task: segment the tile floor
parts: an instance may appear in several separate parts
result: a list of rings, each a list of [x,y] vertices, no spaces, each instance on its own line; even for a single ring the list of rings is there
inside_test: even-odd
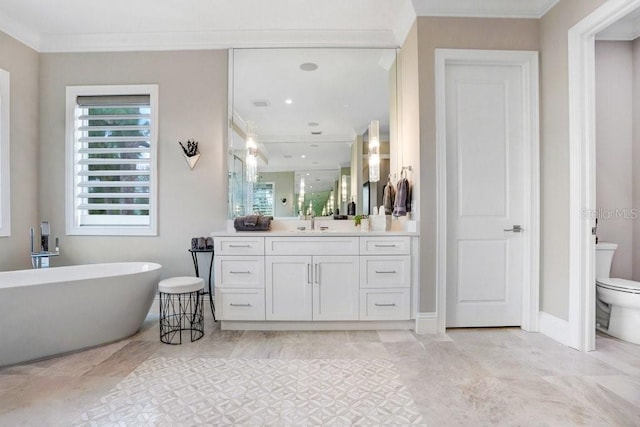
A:
[[[138,393],[154,395],[153,381],[160,381],[162,387],[184,381],[176,372],[197,366],[210,381],[205,382],[211,393],[199,393],[201,400],[190,399],[188,406],[178,394],[171,403],[191,410],[180,412],[182,425],[324,425],[377,425],[418,423],[431,426],[484,426],[488,425],[523,426],[640,426],[640,346],[622,342],[603,335],[597,337],[597,351],[588,353],[574,351],[540,334],[530,334],[515,328],[449,330],[445,336],[418,336],[408,331],[264,332],[219,331],[218,325],[207,319],[204,339],[174,347],[159,343],[157,316],[152,314],[147,319],[141,331],[129,339],[70,355],[0,369],[0,426],[153,425],[153,418],[140,416],[155,405],[156,410],[167,406],[167,396],[142,399]],[[356,375],[367,367],[366,381],[378,381],[393,399],[374,401],[351,394],[351,400],[332,397],[332,403],[347,407],[335,413],[314,412],[313,404],[326,401],[327,396],[309,394],[310,373],[327,366],[340,366],[341,383],[319,379],[319,390],[336,396],[346,382],[343,376]],[[307,400],[302,410],[285,410],[286,405],[294,406],[299,396],[288,400],[285,392],[265,413],[263,403],[246,395],[256,390],[220,373],[221,366],[238,370],[261,366],[250,377],[273,388],[268,379],[276,373],[293,385],[290,373],[296,371],[295,387]],[[232,386],[246,394],[233,407],[229,396],[217,395],[233,409],[244,408],[241,415],[228,417],[219,410],[213,414],[209,407],[216,393],[215,382]],[[155,418],[159,425],[175,425],[175,418]],[[366,413],[354,411],[352,407],[365,406],[362,402],[369,402]],[[372,411],[373,406],[384,408],[394,402],[386,411]],[[109,414],[119,414],[119,421],[109,418]],[[375,385],[367,384],[364,388],[376,391]],[[404,418],[392,418],[392,412]]]

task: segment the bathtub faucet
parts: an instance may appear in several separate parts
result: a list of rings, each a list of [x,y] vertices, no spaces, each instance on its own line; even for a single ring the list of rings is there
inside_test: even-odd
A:
[[[30,242],[32,266],[34,269],[43,268],[49,268],[49,258],[55,256],[59,256],[59,239],[55,237],[55,251],[49,251],[49,243],[50,229],[48,221],[42,221],[40,226],[41,234],[41,247],[39,252],[35,252],[35,234],[33,226],[30,229]]]

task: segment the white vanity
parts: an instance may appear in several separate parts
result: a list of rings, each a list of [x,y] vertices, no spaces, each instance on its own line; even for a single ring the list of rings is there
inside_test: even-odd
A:
[[[224,329],[259,329],[263,330],[292,329],[348,329],[413,328],[417,263],[412,257],[417,251],[411,249],[417,242],[415,233],[386,232],[382,233],[288,232],[226,232],[214,233],[216,314]]]

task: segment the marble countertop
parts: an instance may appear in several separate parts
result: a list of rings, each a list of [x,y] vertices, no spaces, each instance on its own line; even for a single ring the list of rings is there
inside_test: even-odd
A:
[[[245,237],[257,236],[264,237],[351,237],[375,237],[414,236],[419,236],[418,232],[396,231],[376,232],[372,231],[368,232],[358,231],[334,231],[328,230],[324,231],[318,230],[307,230],[303,231],[295,230],[253,231],[255,232],[226,231],[216,231],[209,233],[214,237],[240,236]]]

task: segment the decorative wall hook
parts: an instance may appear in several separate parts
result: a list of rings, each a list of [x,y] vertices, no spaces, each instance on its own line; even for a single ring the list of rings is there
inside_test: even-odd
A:
[[[192,170],[197,163],[200,157],[200,154],[198,148],[198,142],[194,140],[195,141],[187,140],[187,146],[185,147],[181,141],[178,142],[181,147],[183,151],[183,156]]]

